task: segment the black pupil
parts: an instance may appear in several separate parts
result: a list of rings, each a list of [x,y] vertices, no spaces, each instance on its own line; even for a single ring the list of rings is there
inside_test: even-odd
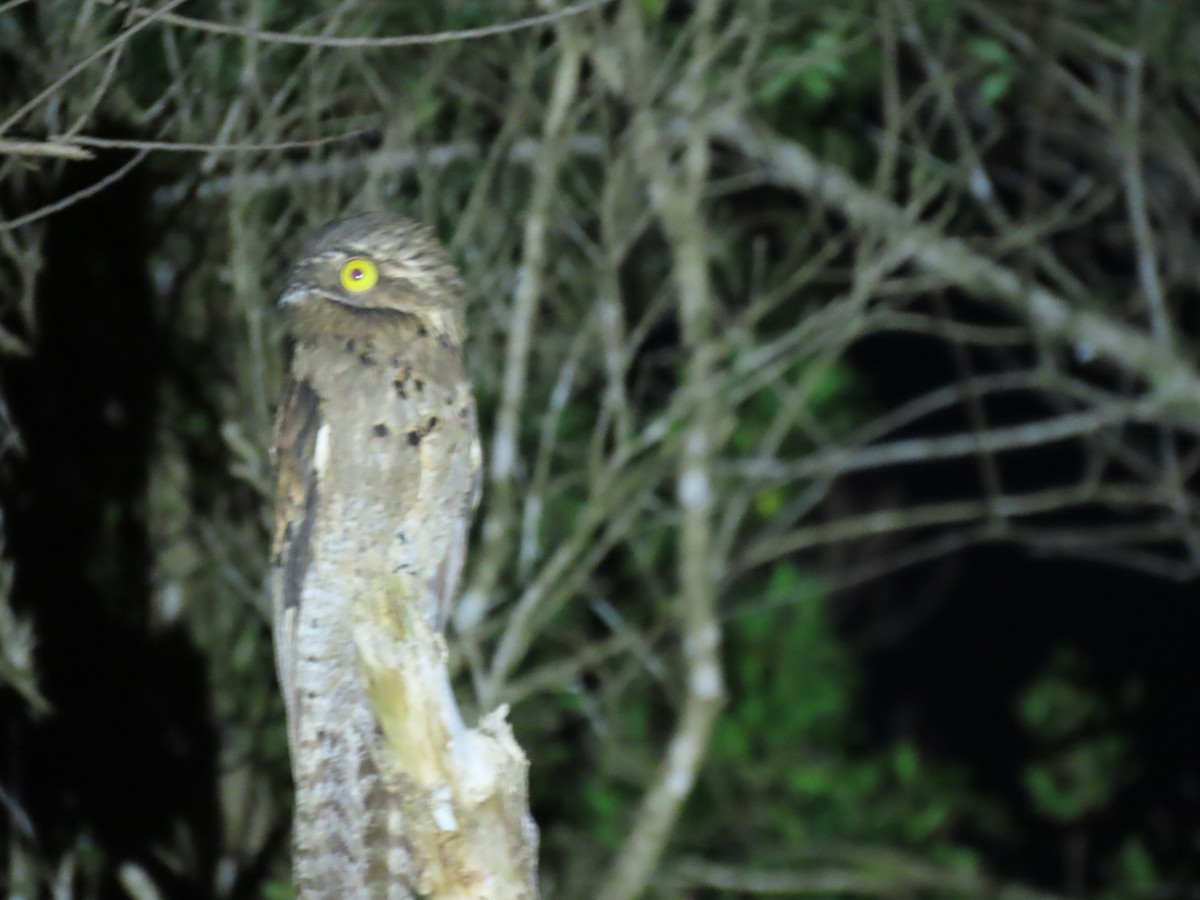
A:
[[[356,267],[352,269],[350,274],[352,279],[356,281],[361,280],[364,276],[364,271],[360,268]]]

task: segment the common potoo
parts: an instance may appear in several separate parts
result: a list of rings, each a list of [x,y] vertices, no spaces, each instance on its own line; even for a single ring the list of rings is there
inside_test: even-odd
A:
[[[473,398],[463,365],[464,289],[443,247],[425,227],[389,214],[369,213],[334,223],[309,242],[280,300],[292,343],[291,369],[277,416],[274,451],[277,469],[274,543],[274,635],[278,676],[285,699],[296,798],[293,841],[294,881],[303,899],[387,897],[388,874],[407,850],[388,823],[388,803],[374,752],[381,733],[366,693],[352,629],[355,611],[381,598],[401,615],[423,615],[433,628],[442,628],[459,583],[470,521],[479,496],[481,459]]]

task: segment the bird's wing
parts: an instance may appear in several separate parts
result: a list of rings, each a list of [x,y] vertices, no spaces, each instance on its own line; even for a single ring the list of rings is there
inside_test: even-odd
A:
[[[437,561],[431,580],[433,623],[436,628],[444,630],[458,598],[458,592],[465,561],[472,521],[482,493],[482,456],[473,400],[468,391],[463,391],[458,400],[463,414],[455,420],[457,449],[449,458],[455,470],[447,480],[452,484],[460,486],[461,494],[451,499],[446,509],[446,519],[450,527],[445,557]]]
[[[272,550],[273,575],[273,627],[277,672],[286,707],[289,727],[289,745],[294,752],[299,709],[297,704],[294,649],[295,633],[305,576],[310,564],[318,499],[318,481],[315,458],[317,437],[321,424],[320,397],[307,381],[288,380],[277,419],[273,445],[276,469],[275,514]]]

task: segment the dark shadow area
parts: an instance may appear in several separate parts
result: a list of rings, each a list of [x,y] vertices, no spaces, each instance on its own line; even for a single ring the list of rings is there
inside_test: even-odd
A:
[[[189,870],[211,871],[217,854],[218,828],[215,797],[216,747],[208,705],[203,660],[180,628],[148,629],[151,561],[145,517],[145,493],[156,424],[156,404],[166,366],[167,332],[156,319],[145,263],[150,234],[142,215],[149,187],[136,171],[118,183],[54,215],[49,222],[43,279],[38,288],[38,333],[32,357],[3,364],[5,393],[28,453],[11,461],[3,499],[15,572],[14,607],[33,616],[37,637],[37,671],[54,713],[36,721],[11,692],[0,691],[0,718],[6,723],[3,783],[29,815],[42,859],[58,859],[82,831],[106,854],[101,866],[110,873],[127,860],[144,865],[171,898],[209,895],[181,882],[156,861],[155,849],[187,854]],[[97,181],[123,162],[106,154],[96,161],[72,166],[58,190],[63,197]],[[200,844],[180,847],[181,822]],[[109,877],[100,896],[126,896]]]
[[[1062,886],[1077,851],[1090,881],[1111,864],[1122,843],[1135,829],[1155,835],[1151,851],[1166,873],[1195,872],[1198,861],[1190,840],[1200,823],[1200,717],[1194,688],[1200,676],[1194,642],[1200,623],[1195,587],[1178,585],[1112,567],[1066,560],[1037,560],[1019,548],[999,546],[967,550],[954,561],[958,571],[949,600],[903,641],[865,657],[869,675],[864,697],[874,731],[882,737],[914,737],[936,757],[965,765],[977,787],[1001,801],[1010,821],[1002,833],[982,837],[1003,872]],[[1125,764],[1114,768],[1113,801],[1068,827],[1038,813],[1021,781],[1022,768],[1039,758],[1039,748],[1017,719],[1018,696],[1049,664],[1054,651],[1069,646],[1088,662],[1089,686],[1115,706],[1125,684],[1140,684],[1141,700],[1117,717],[1112,727],[1126,739]],[[901,596],[906,582],[916,591],[931,572],[916,569],[891,589]]]
[[[1195,647],[1200,628],[1200,596],[1194,583],[1180,583],[1108,562],[1066,557],[1035,546],[998,543],[973,546],[841,595],[836,608],[840,626],[865,668],[861,700],[873,744],[913,739],[930,758],[959,765],[977,788],[999,805],[1004,820],[969,836],[999,875],[1061,891],[1068,884],[1095,889],[1131,834],[1150,835],[1147,849],[1168,882],[1191,884],[1200,872],[1200,856],[1193,840],[1200,826],[1200,656]],[[1118,734],[1125,745],[1120,766],[1114,766],[1111,800],[1073,822],[1057,821],[1037,809],[1022,778],[1027,767],[1048,752],[1019,721],[1018,700],[1064,649],[1083,661],[1087,685],[1112,712],[1102,732]],[[862,342],[851,361],[872,380],[876,402],[884,409],[959,377],[946,345],[917,337],[889,336]],[[849,489],[854,505],[887,495],[911,505],[985,494],[976,458],[855,477]],[[1082,453],[1066,441],[1025,454],[1009,454],[999,468],[1006,491],[1020,492],[1069,483],[1080,476]],[[1042,396],[1014,393],[986,405],[991,426],[1035,419],[1053,413]],[[933,435],[971,428],[961,407],[913,426],[906,436]],[[1062,524],[1095,525],[1121,521],[1103,508],[1063,514]],[[977,371],[988,371],[987,359],[976,359]],[[1138,699],[1124,703],[1132,687]]]

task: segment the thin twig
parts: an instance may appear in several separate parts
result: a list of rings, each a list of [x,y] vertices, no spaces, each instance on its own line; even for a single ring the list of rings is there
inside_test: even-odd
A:
[[[42,207],[27,214],[8,221],[0,221],[0,230],[11,230],[25,226],[69,207],[80,201],[96,194],[123,178],[145,159],[150,151],[142,150],[118,169],[94,183],[60,200]]]
[[[611,0],[586,0],[558,11],[533,16],[507,23],[420,35],[400,35],[388,37],[356,37],[310,36],[229,25],[173,14],[156,16],[162,23],[218,35],[253,39],[267,43],[328,48],[380,49],[431,45],[486,38],[556,23],[566,18],[579,15],[607,4]],[[126,3],[116,0],[97,0],[107,5],[126,7]],[[151,14],[134,8],[134,14],[142,16]]]

